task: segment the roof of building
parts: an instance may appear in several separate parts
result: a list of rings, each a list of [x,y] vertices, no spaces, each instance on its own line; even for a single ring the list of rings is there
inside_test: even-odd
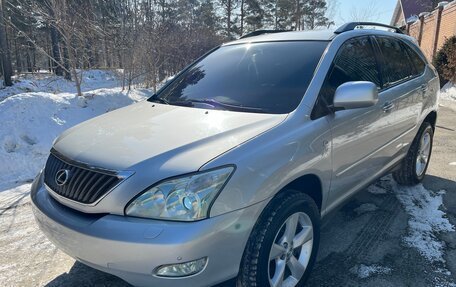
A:
[[[431,0],[400,0],[402,5],[404,16],[406,20],[410,18],[411,16],[418,15],[422,12],[429,12],[433,10],[433,1]]]

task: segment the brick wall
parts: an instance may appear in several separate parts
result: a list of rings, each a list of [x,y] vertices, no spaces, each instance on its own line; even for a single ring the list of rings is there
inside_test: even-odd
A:
[[[434,55],[444,43],[445,39],[456,34],[456,1],[452,1],[444,7],[437,8],[429,14],[421,17],[416,21],[414,23],[408,24],[406,28],[409,35],[417,39],[426,57],[431,61]]]

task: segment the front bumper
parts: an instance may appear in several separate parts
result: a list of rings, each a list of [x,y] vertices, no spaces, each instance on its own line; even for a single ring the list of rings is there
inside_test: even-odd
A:
[[[197,222],[174,222],[143,219],[114,215],[98,215],[86,214],[75,211],[55,201],[48,193],[38,178],[32,186],[31,196],[34,215],[40,228],[51,241],[63,251],[77,260],[96,269],[115,275],[136,286],[157,286],[164,287],[171,286],[175,287],[184,286],[211,286],[237,276],[244,248],[254,224],[266,203],[262,202],[247,208]],[[204,270],[197,274],[180,278],[170,278],[156,277],[153,270],[162,265],[179,263],[195,260],[206,256],[209,260]]]

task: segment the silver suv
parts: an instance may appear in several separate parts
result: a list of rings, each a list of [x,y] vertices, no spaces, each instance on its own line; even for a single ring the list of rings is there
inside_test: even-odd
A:
[[[365,29],[373,23],[349,23],[334,31],[286,32],[260,31],[214,49],[186,68],[148,100],[100,116],[67,130],[55,141],[45,167],[33,183],[31,195],[35,217],[40,228],[55,245],[82,263],[120,277],[132,284],[143,286],[209,286],[237,277],[238,286],[303,286],[314,264],[319,244],[320,220],[351,196],[390,171],[399,184],[412,185],[422,181],[429,161],[437,112],[438,76],[412,38],[401,33],[375,29]]]

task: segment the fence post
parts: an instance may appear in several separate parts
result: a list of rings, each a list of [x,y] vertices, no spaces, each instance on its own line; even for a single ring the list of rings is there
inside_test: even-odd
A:
[[[420,25],[419,28],[418,39],[417,39],[419,46],[421,46],[423,30],[424,22],[424,18],[426,14],[427,13],[420,13],[419,16]]]
[[[442,13],[444,6],[445,5],[438,5],[437,9],[437,13],[435,21],[436,21],[435,28],[434,36],[433,41],[433,47],[431,56],[431,60],[433,58],[436,52],[437,48],[440,30],[441,21]]]

